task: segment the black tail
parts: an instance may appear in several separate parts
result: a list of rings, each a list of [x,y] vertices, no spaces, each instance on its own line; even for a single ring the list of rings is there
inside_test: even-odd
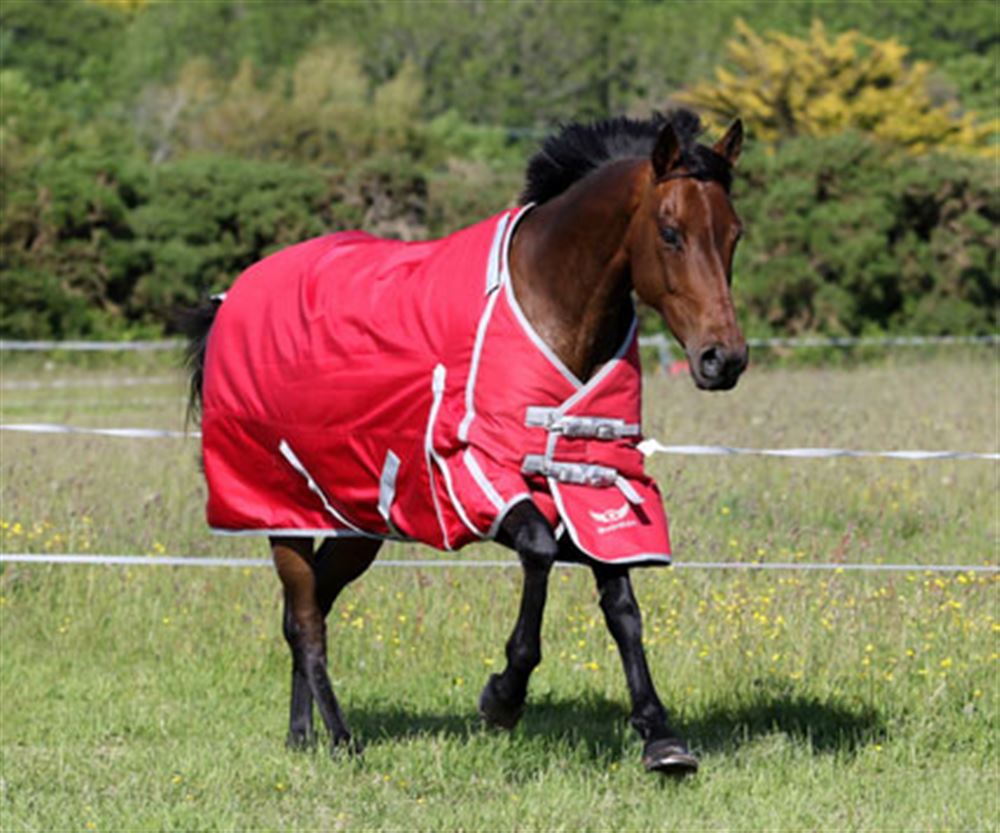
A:
[[[180,323],[182,332],[188,337],[188,343],[185,353],[185,364],[190,375],[190,385],[187,412],[187,422],[198,421],[200,417],[205,363],[209,333],[219,307],[219,301],[214,299],[202,303],[197,307],[188,311],[183,315]]]

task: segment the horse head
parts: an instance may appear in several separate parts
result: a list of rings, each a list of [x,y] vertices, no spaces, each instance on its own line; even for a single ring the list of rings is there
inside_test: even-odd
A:
[[[640,299],[658,311],[686,351],[696,386],[706,390],[725,390],[733,388],[748,362],[748,348],[736,319],[730,290],[734,252],[741,234],[741,224],[729,197],[732,168],[741,152],[743,133],[741,121],[737,120],[713,147],[697,143],[698,119],[682,110],[683,115],[664,122],[649,159],[648,173],[641,182],[638,208],[629,227],[627,244],[633,288]]]

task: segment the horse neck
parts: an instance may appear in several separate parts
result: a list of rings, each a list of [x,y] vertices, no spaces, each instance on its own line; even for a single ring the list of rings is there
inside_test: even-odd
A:
[[[649,166],[638,160],[625,160],[605,165],[578,182],[561,195],[533,209],[519,225],[512,244],[510,259],[511,276],[515,295],[530,324],[567,367],[582,379],[588,378],[597,366],[611,358],[622,344],[634,316],[632,302],[626,234],[638,201],[638,176]]]

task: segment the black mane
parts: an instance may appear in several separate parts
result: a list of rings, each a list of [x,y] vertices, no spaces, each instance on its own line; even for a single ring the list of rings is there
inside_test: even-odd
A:
[[[666,114],[654,113],[649,119],[641,120],[619,117],[586,124],[570,123],[561,127],[558,133],[548,137],[528,164],[525,187],[521,197],[521,203],[543,203],[559,195],[588,174],[610,162],[625,159],[650,157],[661,129],[670,122],[681,144],[681,163],[694,178],[719,182],[728,192],[733,176],[729,162],[711,148],[696,141],[702,129],[699,117],[688,109],[676,109]]]

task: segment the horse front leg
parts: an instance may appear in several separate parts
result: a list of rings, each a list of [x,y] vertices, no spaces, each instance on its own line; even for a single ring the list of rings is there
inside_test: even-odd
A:
[[[593,570],[599,591],[600,605],[610,632],[618,647],[623,665],[632,704],[630,723],[644,741],[642,761],[647,771],[658,771],[674,775],[692,774],[698,770],[698,761],[690,752],[686,744],[668,724],[665,710],[656,692],[648,666],[642,641],[642,625],[640,608],[634,595],[627,568],[595,566]]]
[[[490,726],[513,730],[522,715],[530,676],[541,660],[541,629],[549,576],[558,551],[558,546],[551,527],[532,502],[525,501],[512,508],[503,522],[498,540],[515,549],[523,566],[523,587],[518,617],[506,647],[507,664],[502,673],[491,675],[479,698],[479,713]]]

